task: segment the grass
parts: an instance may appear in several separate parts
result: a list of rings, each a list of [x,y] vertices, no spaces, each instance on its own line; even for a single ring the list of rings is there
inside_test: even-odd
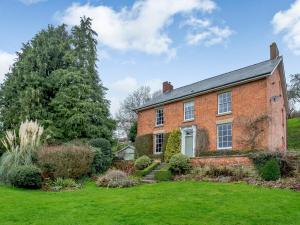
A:
[[[288,120],[288,149],[291,150],[296,150],[300,151],[300,118],[293,118]]]
[[[228,184],[197,182],[164,182],[156,184],[143,185],[126,189],[109,189],[96,187],[94,183],[88,183],[86,187],[80,190],[65,192],[44,192],[37,190],[24,190],[0,186],[0,224],[6,225],[15,224],[37,224],[41,225],[58,224],[62,225],[93,224],[295,224],[300,222],[300,194],[289,190],[270,189],[242,184]]]

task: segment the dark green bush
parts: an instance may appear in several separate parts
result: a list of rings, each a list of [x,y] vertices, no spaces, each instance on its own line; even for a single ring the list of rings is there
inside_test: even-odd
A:
[[[169,168],[169,166],[166,166],[162,168],[154,174],[154,177],[156,181],[168,181],[172,179],[172,174]]]
[[[96,174],[104,172],[106,169],[106,163],[104,157],[100,148],[92,148],[91,150],[94,154],[94,155],[91,167],[91,172],[92,174]]]
[[[279,164],[281,176],[285,177],[292,176],[294,173],[295,169],[293,165],[292,166],[292,162],[287,155],[283,154],[279,152],[260,152],[252,154],[250,156],[257,170],[259,171],[265,166],[266,162],[267,162],[272,159],[278,162],[278,166]]]
[[[135,160],[135,161],[134,165],[137,170],[142,170],[149,166],[150,165],[152,161],[148,156],[144,155],[142,156]]]
[[[135,173],[136,176],[140,176],[140,177],[144,176],[148,174],[153,170],[159,165],[159,162],[153,162],[153,163],[149,165],[149,166],[142,170],[136,170]]]
[[[184,174],[188,173],[191,169],[192,168],[189,157],[186,156],[180,153],[179,153],[172,156],[169,162],[171,172],[174,174]]]
[[[41,171],[40,169],[33,165],[25,165],[23,166],[19,166],[15,168],[11,171],[9,176],[11,185],[15,186],[15,187],[31,189],[37,189],[41,187],[42,181]]]
[[[277,160],[273,159],[269,159],[271,160],[267,161],[265,165],[261,168],[260,175],[264,180],[268,181],[272,180],[276,180],[280,178],[280,168]]]
[[[112,147],[109,141],[103,138],[97,138],[95,139],[91,139],[89,143],[92,147],[101,149],[102,155],[102,163],[101,168],[102,166],[102,170],[101,172],[105,171],[109,168],[112,163],[113,157],[112,151]]]

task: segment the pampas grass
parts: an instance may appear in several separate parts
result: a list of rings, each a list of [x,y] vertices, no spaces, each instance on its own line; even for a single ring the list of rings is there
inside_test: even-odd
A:
[[[5,183],[8,183],[9,178],[9,174],[12,168],[22,165],[28,165],[32,164],[32,160],[34,155],[37,151],[41,143],[41,137],[43,133],[43,127],[39,126],[38,121],[30,121],[26,120],[25,122],[22,122],[19,131],[19,135],[17,139],[15,131],[6,131],[5,137],[1,141],[6,150],[6,152],[2,155],[0,163],[0,180]]]

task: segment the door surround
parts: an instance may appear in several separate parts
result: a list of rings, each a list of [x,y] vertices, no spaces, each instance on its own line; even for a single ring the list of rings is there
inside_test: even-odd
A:
[[[185,143],[185,139],[186,141],[185,136],[187,131],[192,130],[193,134],[192,133],[193,141],[193,146],[192,151],[193,149],[193,153],[192,157],[195,157],[196,140],[196,135],[197,127],[196,125],[190,125],[192,126],[188,126],[180,127],[181,135],[181,152],[184,156],[185,154],[185,145],[186,147]]]

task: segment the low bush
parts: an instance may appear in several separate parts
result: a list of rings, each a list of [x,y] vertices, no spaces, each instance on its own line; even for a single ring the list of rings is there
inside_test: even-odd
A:
[[[172,174],[169,168],[169,166],[164,166],[166,167],[163,167],[158,171],[154,174],[154,177],[156,181],[168,181],[172,179]]]
[[[93,152],[92,152],[88,146],[66,146],[60,145],[62,146],[45,146],[38,154],[38,164],[42,170],[44,178],[72,178],[76,179],[91,173],[91,168],[94,156]]]
[[[145,156],[142,156],[135,160],[135,161],[134,165],[137,170],[142,170],[149,166],[150,165],[152,161],[148,156],[144,155]]]
[[[280,168],[277,160],[274,159],[270,159],[270,160],[266,162],[264,166],[262,167],[260,171],[260,175],[263,179],[267,181],[271,181],[278,180],[280,177]]]
[[[109,141],[103,138],[98,138],[90,140],[89,144],[94,148],[100,149],[102,153],[101,154],[101,168],[98,169],[100,170],[96,172],[99,172],[97,173],[106,171],[111,165],[113,159],[112,148],[112,147]]]
[[[122,171],[118,170],[110,170],[104,175],[99,177],[96,182],[97,186],[104,187],[113,188],[117,188],[130,187],[136,185],[138,182],[135,180],[129,177],[128,176],[127,174]]]
[[[23,165],[25,166],[20,166],[16,167],[11,171],[10,172],[9,176],[11,185],[15,186],[15,187],[31,189],[36,189],[40,188],[42,184],[42,180],[41,171],[40,169],[33,165]]]
[[[159,162],[153,162],[153,163],[149,165],[149,166],[142,170],[136,170],[135,173],[136,176],[141,176],[139,177],[145,176],[151,172],[153,170],[159,165]]]
[[[68,179],[58,178],[51,182],[50,185],[50,190],[53,191],[69,190],[76,189],[80,188],[81,185],[77,183],[76,182],[74,179],[66,178]]]
[[[168,138],[166,146],[166,149],[164,153],[164,160],[168,162],[173,155],[180,153],[181,143],[181,134],[179,130],[175,130],[171,132]]]
[[[172,156],[169,162],[171,172],[174,174],[185,174],[190,171],[192,167],[190,161],[189,157],[186,156],[180,153],[179,153]]]

